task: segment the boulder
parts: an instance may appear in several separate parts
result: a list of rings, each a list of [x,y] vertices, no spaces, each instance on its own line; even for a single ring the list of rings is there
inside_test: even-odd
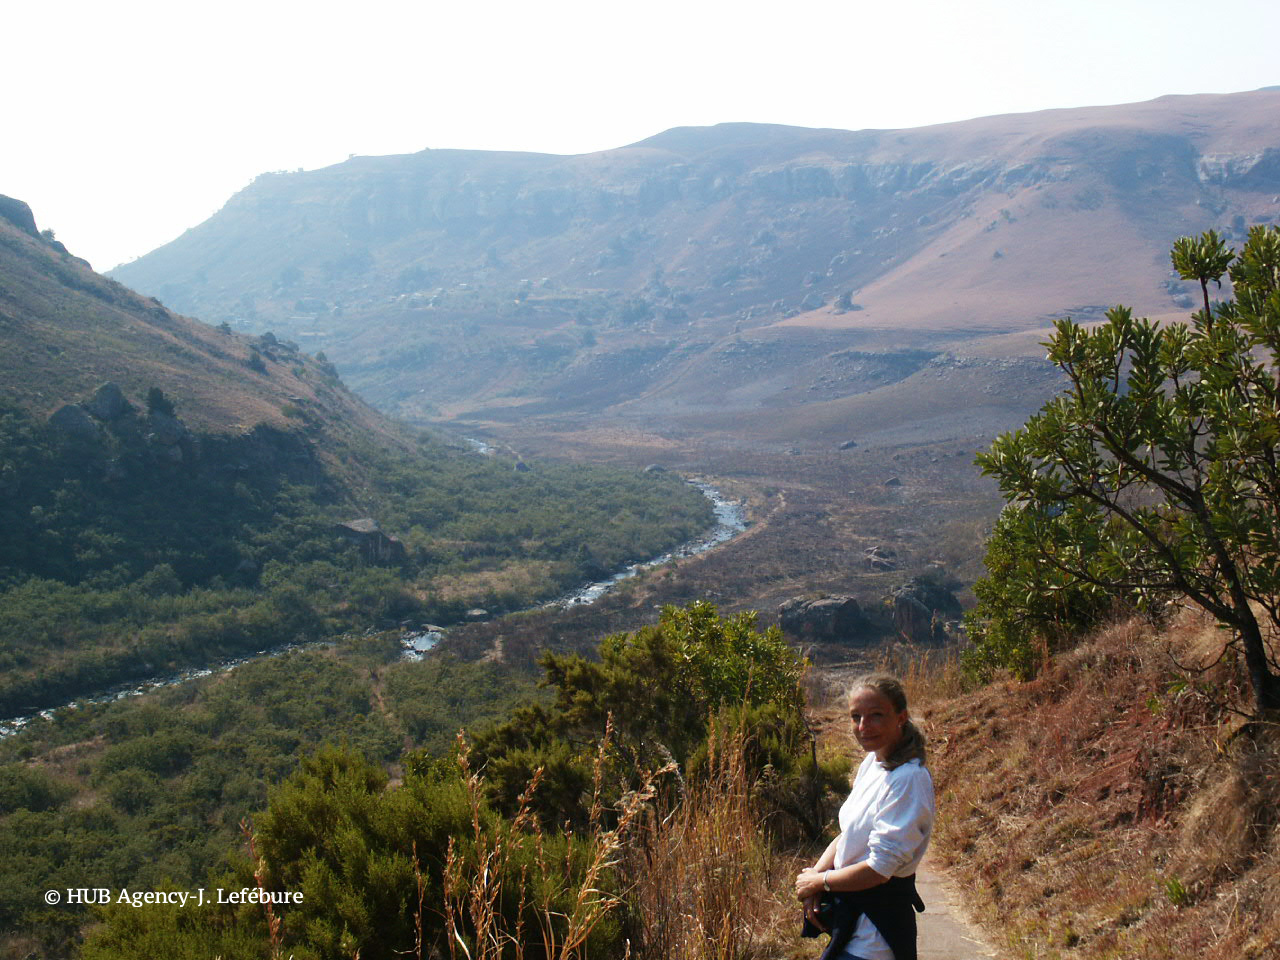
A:
[[[895,595],[901,595],[913,597],[929,609],[951,618],[958,618],[963,612],[960,603],[953,592],[932,576],[913,577],[894,591]]]
[[[77,404],[66,404],[58,409],[49,419],[49,425],[65,435],[88,441],[96,441],[100,439],[101,431],[98,425],[84,408]]]
[[[188,435],[187,428],[175,417],[157,410],[148,414],[146,424],[147,429],[146,438],[149,443],[167,447],[174,446],[182,442]]]
[[[783,602],[778,609],[780,625],[785,634],[808,640],[826,642],[852,641],[869,625],[857,599],[846,596],[826,596],[816,599],[794,597]]]
[[[875,571],[890,571],[898,569],[895,550],[878,545],[875,545],[864,550],[864,562],[868,569]]]
[[[845,450],[856,448],[858,445],[856,440],[850,439],[840,444],[838,449]]]
[[[131,407],[119,386],[112,382],[108,382],[101,385],[95,392],[93,396],[84,406],[93,416],[102,421],[109,422],[122,417]]]
[[[932,611],[918,600],[908,595],[894,595],[893,600],[893,622],[895,630],[901,638],[910,643],[928,643],[936,639],[935,634],[935,619]]]
[[[648,464],[643,470],[644,473],[650,474],[667,472],[665,467],[658,464]]]
[[[894,487],[901,486],[903,482],[900,477],[894,476],[884,481],[883,486],[888,487]]]

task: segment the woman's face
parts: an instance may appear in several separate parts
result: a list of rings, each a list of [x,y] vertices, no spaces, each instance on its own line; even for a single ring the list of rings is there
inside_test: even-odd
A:
[[[908,711],[897,711],[890,700],[878,691],[866,687],[855,690],[850,699],[850,714],[854,734],[860,746],[867,751],[876,753],[878,759],[885,760],[897,745],[902,736],[903,728],[908,719]]]

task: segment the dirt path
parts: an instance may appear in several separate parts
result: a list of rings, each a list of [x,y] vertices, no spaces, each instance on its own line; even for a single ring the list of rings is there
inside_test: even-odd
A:
[[[966,921],[960,908],[960,893],[947,877],[930,866],[930,859],[927,855],[917,874],[917,887],[926,905],[926,911],[918,916],[918,960],[990,960],[999,956],[995,950],[982,939],[980,932]]]

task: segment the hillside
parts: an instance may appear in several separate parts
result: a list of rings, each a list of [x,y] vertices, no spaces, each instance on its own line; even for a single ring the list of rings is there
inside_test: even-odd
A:
[[[901,384],[929,406],[924,422],[952,408],[926,377],[908,381],[928,360],[998,355],[1019,365],[1014,381],[1035,379],[1039,337],[1008,336],[1043,329],[1056,315],[1090,319],[1118,301],[1149,315],[1185,315],[1190,290],[1168,271],[1167,249],[1174,238],[1215,225],[1236,239],[1248,225],[1280,216],[1280,90],[1166,98],[1146,103],[995,117],[918,129],[856,132],[748,124],[676,129],[623,148],[573,157],[438,150],[393,157],[359,157],[323,170],[262,175],[214,216],[164,247],[114,272],[119,279],[203,318],[254,331],[272,330],[329,353],[355,390],[385,410],[496,426],[530,418],[622,421],[667,431],[687,429],[825,443],[837,437],[831,421],[862,420],[896,401],[877,392]],[[1050,380],[992,406],[991,426],[1012,426],[1053,387]],[[960,436],[955,425],[911,423],[903,438]],[[981,391],[992,380],[989,371],[967,383],[955,381],[949,393]],[[809,416],[810,401],[844,404],[838,417]]]
[[[298,641],[314,641],[352,630],[459,621],[469,609],[515,610],[687,540],[711,525],[711,508],[703,496],[676,476],[511,460],[403,428],[347,391],[330,365],[271,335],[253,337],[193,322],[100,276],[39,230],[26,204],[4,197],[0,202],[0,577],[0,723],[111,687]]]
[[[329,426],[366,431],[391,439],[395,432],[390,423],[341,386],[331,372],[290,345],[232,334],[175,314],[156,302],[93,272],[89,265],[41,236],[25,203],[0,197],[0,348],[5,359],[0,401],[43,419],[63,405],[87,398],[105,382],[115,382],[128,397],[141,397],[153,386],[182,399],[181,418],[191,429],[223,436],[242,434],[259,427],[297,430],[299,418],[285,409],[304,405]],[[261,371],[248,366],[254,351],[263,359]]]
[[[1280,755],[1272,722],[1246,720],[1245,678],[1239,664],[1222,655],[1222,633],[1201,617],[1185,611],[1159,628],[1137,620],[1113,623],[1045,662],[1038,678],[1024,683],[1004,680],[964,692],[941,682],[927,711],[941,812],[933,849],[968,892],[968,905],[986,923],[1003,956],[1034,955],[1062,960],[1198,955],[1215,960],[1271,960],[1280,939],[1280,848],[1275,816]]]

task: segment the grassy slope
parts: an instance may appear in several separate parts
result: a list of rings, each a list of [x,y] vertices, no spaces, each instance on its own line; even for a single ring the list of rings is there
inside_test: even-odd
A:
[[[1280,938],[1280,834],[1275,825],[1280,792],[1280,738],[1274,725],[1245,726],[1237,713],[1247,692],[1239,669],[1223,661],[1186,684],[1172,657],[1186,664],[1213,663],[1222,646],[1219,633],[1189,616],[1163,632],[1134,621],[1113,626],[1054,659],[1033,683],[998,683],[938,703],[926,713],[934,746],[932,764],[939,789],[940,815],[934,848],[970,894],[970,904],[1011,957],[1062,958],[1204,957],[1208,960],[1260,960],[1274,957]]]
[[[88,266],[0,219],[0,356],[4,356],[4,384],[0,398],[38,416],[48,415],[64,403],[79,401],[105,381],[114,381],[133,399],[153,385],[182,400],[180,414],[191,429],[215,434],[240,433],[260,424],[283,428],[293,426],[281,408],[293,397],[322,402],[336,414],[356,419],[360,429],[388,429],[372,411],[349,394],[322,382],[306,359],[282,353],[280,363],[267,362],[267,374],[253,373],[247,366],[254,339],[234,336],[172,313],[159,304],[93,272]]]

